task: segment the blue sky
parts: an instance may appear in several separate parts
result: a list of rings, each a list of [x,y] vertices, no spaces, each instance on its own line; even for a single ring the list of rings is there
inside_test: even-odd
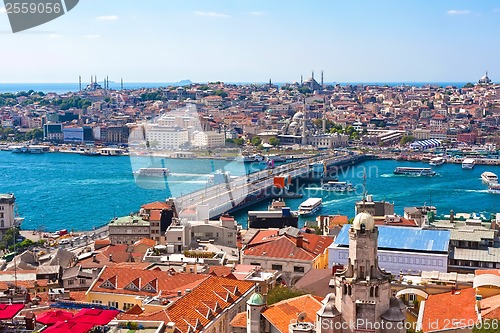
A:
[[[87,82],[90,75],[109,76],[111,80],[119,81],[121,76],[127,82],[169,82],[187,79],[197,82],[221,80],[228,82],[264,82],[271,78],[276,82],[298,81],[302,73],[306,79],[314,69],[317,76],[324,69],[326,82],[414,82],[475,81],[487,70],[493,80],[500,81],[500,45],[498,41],[500,30],[500,0],[475,1],[387,0],[312,1],[280,0],[177,0],[80,0],[79,4],[67,14],[51,22],[22,33],[12,34],[4,8],[0,4],[0,82],[75,82],[80,74]]]

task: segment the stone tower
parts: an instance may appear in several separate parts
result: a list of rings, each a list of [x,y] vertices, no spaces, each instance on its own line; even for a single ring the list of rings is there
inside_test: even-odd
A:
[[[254,293],[247,302],[247,333],[262,333],[261,313],[264,308],[266,304],[264,297],[259,293]]]
[[[335,307],[341,313],[344,324],[342,332],[354,333],[358,330],[367,333],[404,333],[404,315],[397,299],[391,301],[390,274],[379,268],[377,255],[378,231],[373,218],[370,214],[362,212],[356,216],[349,231],[349,259],[346,267],[343,271],[335,273]],[[396,326],[401,329],[395,330]]]

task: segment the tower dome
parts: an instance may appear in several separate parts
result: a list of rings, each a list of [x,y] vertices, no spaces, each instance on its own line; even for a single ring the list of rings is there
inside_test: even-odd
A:
[[[304,113],[300,111],[299,111],[295,113],[292,119],[295,121],[300,120],[298,119],[303,119],[304,117]]]
[[[247,304],[257,306],[261,306],[266,304],[263,296],[259,293],[254,293],[247,302]]]
[[[353,221],[353,226],[354,230],[360,230],[364,229],[367,230],[371,230],[375,227],[375,222],[372,216],[369,214],[365,212],[360,212],[362,213],[357,214]]]

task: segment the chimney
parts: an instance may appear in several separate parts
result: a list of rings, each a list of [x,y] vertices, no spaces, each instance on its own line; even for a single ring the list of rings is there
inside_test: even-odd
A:
[[[94,254],[92,255],[93,261],[93,262],[97,262],[96,254]]]
[[[191,289],[185,289],[185,294],[187,294],[191,292]]]
[[[296,246],[299,247],[303,247],[303,235],[297,235],[296,240]]]
[[[450,223],[454,223],[454,211],[452,210],[450,210]]]
[[[180,291],[177,291],[177,296],[180,297],[182,296],[182,291],[178,290]]]
[[[112,256],[112,254],[109,254],[109,261],[112,262],[113,261]]]

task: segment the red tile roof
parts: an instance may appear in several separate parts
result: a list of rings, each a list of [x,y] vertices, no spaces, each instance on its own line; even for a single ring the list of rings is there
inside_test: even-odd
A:
[[[149,221],[161,221],[161,214],[162,210],[151,210],[149,216]]]
[[[179,299],[168,308],[168,314],[170,318],[176,325],[180,332],[186,333],[190,325],[194,328],[194,332],[198,332],[211,321],[213,317],[227,308],[239,299],[243,295],[254,288],[254,282],[242,281],[221,277],[211,276],[201,283],[189,293]],[[199,325],[194,327],[197,321]]]
[[[276,258],[284,258],[289,259],[293,258],[299,260],[313,260],[320,254],[324,252],[333,241],[330,237],[311,234],[303,234],[303,244],[301,248],[297,246],[295,237],[285,235],[273,237],[265,240],[263,242],[250,244],[243,252],[244,255],[253,256],[264,256]]]
[[[264,230],[259,230],[252,238],[248,243],[250,246],[250,244],[254,244],[261,243],[273,240],[276,235],[277,237],[279,230],[275,229],[262,229]]]
[[[162,294],[176,292],[179,290],[184,290],[186,286],[192,287],[207,278],[207,274],[198,274],[178,273],[171,275],[167,272],[162,271],[138,270],[132,270],[127,268],[105,267],[99,277],[90,290],[92,292],[100,292],[122,294],[133,295],[150,296],[157,295],[161,292]]]
[[[164,202],[156,201],[158,202],[154,202],[146,204],[141,207],[142,208],[146,210],[155,210],[170,209],[171,207],[170,205],[165,202]]]
[[[235,327],[245,328],[246,326],[247,317],[246,312],[240,312],[242,313],[238,313],[230,323],[230,326]]]
[[[310,322],[314,323],[316,320],[316,312],[320,310],[322,304],[318,298],[310,295],[305,295],[289,299],[273,304],[263,311],[263,316],[275,327],[282,333],[289,333],[289,326],[291,322],[297,319],[298,315],[302,312],[306,314],[305,322]]]
[[[156,241],[153,240],[149,238],[142,238],[134,243],[134,246],[142,245],[146,245],[147,246],[152,247],[156,245]]]
[[[481,314],[483,319],[500,319],[500,294],[496,295],[485,298],[482,299],[480,305],[481,303]]]
[[[472,287],[455,292],[453,295],[451,292],[431,295],[426,299],[422,323],[422,332],[428,332],[437,331],[452,328],[466,327],[475,322],[478,318],[475,308],[475,291]],[[452,320],[456,320],[458,324],[453,323]]]

